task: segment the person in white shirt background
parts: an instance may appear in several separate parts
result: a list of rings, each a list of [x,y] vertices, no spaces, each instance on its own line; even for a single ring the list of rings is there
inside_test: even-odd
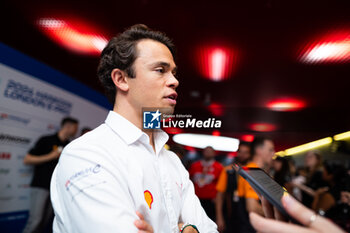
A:
[[[55,214],[53,229],[55,233],[104,232],[155,232],[160,233],[179,232],[182,227],[184,233],[197,232],[205,233],[217,232],[217,226],[207,216],[194,192],[193,184],[189,179],[188,173],[177,156],[164,148],[169,136],[164,131],[143,131],[142,126],[142,108],[151,107],[170,109],[168,114],[172,113],[176,104],[178,81],[175,76],[176,70],[176,65],[174,61],[174,46],[170,39],[163,33],[151,30],[144,25],[135,25],[116,37],[112,38],[102,52],[98,72],[99,78],[114,104],[114,108],[108,115],[105,123],[69,144],[63,151],[51,181],[51,198]]]

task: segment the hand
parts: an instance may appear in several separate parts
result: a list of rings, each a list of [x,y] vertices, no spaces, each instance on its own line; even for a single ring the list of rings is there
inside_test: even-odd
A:
[[[182,233],[198,233],[198,231],[193,228],[194,227],[189,226],[187,227],[186,227]],[[184,223],[179,223],[178,226],[180,232],[182,228],[184,224]]]
[[[219,232],[223,232],[225,229],[225,222],[222,216],[218,217],[217,216],[216,222],[218,229]]]
[[[182,233],[198,233],[198,231],[192,227],[191,226],[187,226],[189,227],[186,227]]]
[[[57,159],[60,157],[61,151],[59,149],[56,149],[52,150],[49,154],[49,156],[52,160]]]
[[[134,224],[138,229],[139,230],[138,233],[152,233],[154,232],[152,227],[149,223],[145,221],[143,216],[140,212],[136,211],[136,213],[140,219],[141,220],[136,220],[135,219]]]
[[[329,187],[324,187],[320,188],[315,191],[315,195],[320,195],[328,191],[329,189]]]
[[[343,231],[334,224],[325,218],[318,215],[312,222],[311,219],[314,214],[314,212],[304,206],[289,195],[282,196],[282,202],[283,206],[288,214],[304,226],[301,226],[294,224],[271,219],[267,219],[274,217],[281,218],[282,215],[275,210],[271,211],[273,209],[271,205],[265,200],[263,202],[263,207],[265,214],[267,218],[260,217],[260,216],[254,213],[250,213],[250,220],[253,226],[258,232],[265,233],[290,233],[294,232],[303,233],[326,233],[330,232],[335,233],[343,233]]]

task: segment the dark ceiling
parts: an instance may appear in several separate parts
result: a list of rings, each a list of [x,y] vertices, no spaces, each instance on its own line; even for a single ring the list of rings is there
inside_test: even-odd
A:
[[[98,91],[104,92],[95,75],[99,58],[94,56],[86,56],[73,53],[61,47],[43,35],[34,25],[36,18],[54,16],[75,17],[92,24],[109,37],[136,23],[143,23],[152,28],[166,32],[174,41],[177,46],[180,85],[177,112],[190,113],[200,118],[207,118],[211,114],[206,107],[209,102],[221,103],[224,107],[222,135],[238,137],[244,134],[258,134],[247,127],[254,122],[267,122],[276,124],[277,129],[268,135],[275,139],[277,149],[283,149],[349,130],[349,83],[350,63],[336,64],[303,64],[297,60],[299,52],[308,42],[334,29],[350,29],[350,1],[303,1],[299,0],[289,1],[284,0],[246,1],[163,1],[159,0],[117,1],[70,1],[66,0],[36,1],[3,1],[1,18],[1,42],[6,44],[80,81]],[[221,82],[212,82],[203,78],[197,71],[194,53],[197,46],[208,41],[229,43],[239,50],[238,66],[229,80]],[[273,112],[264,108],[266,102],[272,99],[285,96],[296,97],[305,100],[308,106],[305,110],[297,112]]]

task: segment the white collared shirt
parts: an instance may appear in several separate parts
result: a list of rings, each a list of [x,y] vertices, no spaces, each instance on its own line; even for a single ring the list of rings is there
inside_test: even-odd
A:
[[[140,218],[136,215],[136,210],[144,215],[146,221],[152,225],[155,233],[172,233],[179,232],[178,223],[182,222],[196,225],[200,233],[217,232],[215,223],[208,218],[194,192],[194,187],[187,172],[178,157],[172,152],[166,150],[164,146],[168,139],[168,135],[162,131],[154,132],[155,152],[150,144],[148,135],[120,115],[111,111],[104,124],[70,143],[63,151],[58,164],[53,174],[51,182],[51,198],[55,213],[55,217],[53,229],[55,233],[76,233],[105,232],[136,233],[137,229],[134,225],[134,221]]]

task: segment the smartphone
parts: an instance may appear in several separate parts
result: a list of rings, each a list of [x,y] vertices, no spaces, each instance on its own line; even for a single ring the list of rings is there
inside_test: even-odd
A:
[[[281,202],[282,197],[287,190],[276,182],[273,178],[269,176],[266,172],[259,168],[255,168],[241,167],[235,163],[232,168],[247,181],[251,185],[253,189],[269,201],[273,206],[277,208],[277,210],[287,218],[293,222],[299,223],[289,215],[284,208]]]

